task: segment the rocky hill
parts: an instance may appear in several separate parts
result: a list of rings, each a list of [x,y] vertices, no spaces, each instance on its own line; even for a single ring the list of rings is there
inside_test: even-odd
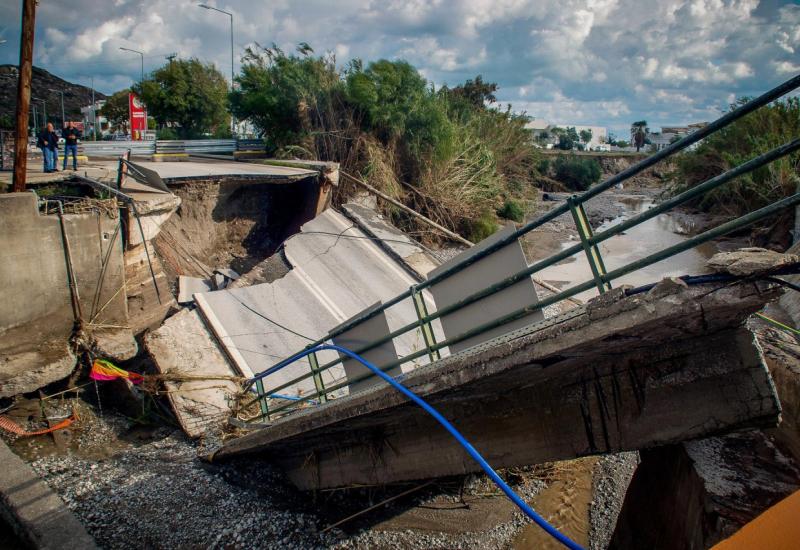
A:
[[[32,97],[45,99],[48,118],[58,126],[61,118],[61,105],[60,94],[49,90],[58,90],[64,92],[64,107],[67,120],[71,116],[80,119],[80,108],[91,103],[92,92],[89,87],[71,83],[60,78],[41,68],[33,67],[32,82]],[[16,65],[0,65],[0,127],[8,127],[13,124],[16,105],[16,99],[18,75],[18,69]],[[105,99],[105,95],[95,91],[95,99]],[[41,102],[37,102],[37,111],[41,112]]]

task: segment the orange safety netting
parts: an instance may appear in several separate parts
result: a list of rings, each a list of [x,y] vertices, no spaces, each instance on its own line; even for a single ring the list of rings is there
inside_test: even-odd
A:
[[[17,423],[5,416],[0,416],[0,428],[1,428],[11,433],[25,437],[45,434],[53,432],[67,427],[74,423],[78,416],[74,412],[70,417],[47,429],[32,431],[27,431],[17,424]]]

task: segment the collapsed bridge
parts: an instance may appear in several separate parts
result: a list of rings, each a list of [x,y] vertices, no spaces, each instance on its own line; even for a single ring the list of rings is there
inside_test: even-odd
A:
[[[760,350],[743,326],[745,319],[779,294],[775,281],[763,282],[756,276],[780,273],[798,259],[784,258],[746,273],[721,267],[719,277],[667,281],[632,294],[623,287],[612,289],[612,283],[625,275],[800,204],[799,193],[610,271],[606,269],[598,244],[747,173],[800,149],[798,138],[680,194],[620,224],[594,234],[583,210],[583,203],[663,159],[682,150],[800,85],[798,76],[586,192],[570,198],[544,216],[517,229],[509,228],[427,274],[426,279],[395,296],[383,297],[313,341],[306,348],[330,342],[360,353],[432,403],[481,449],[495,466],[509,466],[649,447],[746,428],[771,426],[779,422],[780,406]],[[255,396],[242,399],[238,413],[255,431],[224,444],[214,459],[260,453],[283,465],[296,485],[307,489],[383,483],[476,471],[477,467],[430,419],[346,358],[312,353],[307,362],[294,363],[295,378],[274,379],[289,362],[278,362],[250,380]],[[529,266],[517,239],[564,213],[573,216],[581,241]],[[585,254],[594,278],[539,300],[531,276],[575,254]],[[601,295],[585,306],[545,319],[543,309],[595,287]],[[388,323],[392,310],[402,304],[413,304],[417,318],[400,327]],[[415,352],[398,348],[394,341],[410,331],[424,340]]]

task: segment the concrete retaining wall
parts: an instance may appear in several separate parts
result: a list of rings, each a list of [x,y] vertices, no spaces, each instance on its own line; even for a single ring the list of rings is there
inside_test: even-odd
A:
[[[39,212],[36,195],[32,193],[14,193],[0,196],[0,298],[0,354],[14,353],[39,346],[45,341],[68,338],[75,322],[68,277],[65,248],[58,215],[44,215]],[[124,269],[120,234],[115,232],[118,222],[117,214],[93,211],[79,214],[64,214],[64,220],[84,318],[90,320],[93,303],[97,309],[110,302],[94,321],[101,324],[124,325],[128,316],[124,291],[117,292],[124,284]],[[108,263],[103,274],[103,261],[108,252]]]

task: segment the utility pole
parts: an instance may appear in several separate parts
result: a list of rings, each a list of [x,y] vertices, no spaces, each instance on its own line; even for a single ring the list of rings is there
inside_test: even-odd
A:
[[[27,122],[30,103],[35,20],[36,0],[23,0],[21,25],[19,69],[17,94],[16,115],[15,154],[13,181],[13,192],[22,192],[26,191],[26,176],[28,139]]]
[[[62,130],[66,125],[65,115],[64,102],[64,94],[63,90],[49,89],[49,91],[54,92],[60,94],[61,104],[61,124]]]

